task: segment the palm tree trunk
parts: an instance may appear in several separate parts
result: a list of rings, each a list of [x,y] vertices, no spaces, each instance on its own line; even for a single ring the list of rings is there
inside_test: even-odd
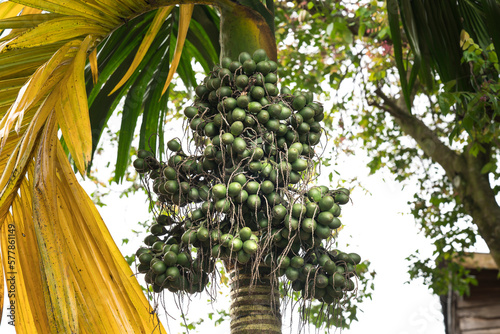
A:
[[[230,267],[226,264],[231,280],[231,306],[230,310],[231,324],[231,334],[255,334],[256,332],[272,334],[281,334],[281,320],[278,285],[276,280],[269,278],[270,268],[263,265],[259,266],[259,275],[254,275],[251,265],[238,265]]]
[[[231,334],[252,334],[258,333],[281,334],[281,320],[278,285],[276,279],[269,278],[270,268],[262,264],[258,268],[258,274],[252,271],[252,265],[243,265],[226,262],[226,267],[231,279],[231,306],[230,310],[231,322]],[[231,6],[221,6],[221,24],[220,29],[221,57],[229,57],[234,60],[238,60],[238,55],[242,52],[247,52],[251,54],[258,49],[264,49],[270,59],[277,60],[276,42],[273,31],[269,26],[262,15],[249,7],[235,4]]]

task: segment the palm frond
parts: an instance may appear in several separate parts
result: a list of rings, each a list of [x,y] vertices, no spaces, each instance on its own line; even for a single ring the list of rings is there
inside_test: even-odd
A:
[[[491,43],[490,38],[486,24],[484,7],[481,2],[474,1],[468,0],[458,1],[458,11],[462,18],[463,26],[464,30],[468,32],[471,37],[484,49]]]
[[[0,20],[4,20],[10,18],[18,16],[21,12],[22,15],[23,10],[25,10],[24,6],[13,2],[8,1],[0,3]],[[4,30],[0,28],[0,34],[2,34]]]
[[[405,84],[402,78],[402,84],[406,100],[410,95],[417,70],[419,73],[420,79],[428,88],[432,89],[434,80],[431,70],[438,74],[442,82],[455,82],[457,90],[470,90],[469,72],[465,64],[462,64],[462,51],[460,47],[460,34],[465,25],[473,31],[476,37],[486,42],[486,32],[483,8],[477,1],[465,1],[453,2],[440,0],[432,1],[414,0],[416,1],[398,0],[398,6],[400,14],[403,26],[414,57],[414,63],[407,89],[404,89]],[[401,38],[396,32],[393,37],[396,59],[400,58]],[[398,71],[403,79],[408,69],[398,65]],[[389,12],[389,18],[397,18],[397,11]],[[394,22],[391,31],[397,28]]]
[[[143,115],[140,127],[140,137],[139,148],[146,148],[158,153],[158,159],[162,156],[164,139],[162,129],[167,111],[167,98],[163,98],[161,93],[171,69],[170,61],[173,57],[173,51],[170,47],[170,41],[176,44],[176,37],[179,33],[179,11],[174,10],[158,31],[143,59],[129,79],[119,90],[109,95],[123,75],[126,64],[130,65],[137,53],[139,46],[151,24],[155,13],[151,12],[135,18],[130,22],[130,26],[117,29],[98,47],[97,57],[99,66],[99,78],[97,83],[93,86],[90,67],[86,69],[87,90],[89,94],[90,114],[93,137],[93,155],[105,127],[114,110],[125,97],[127,102],[121,115],[123,127],[120,131],[115,176],[115,181],[119,182],[125,174],[126,169],[130,164],[130,150],[133,134],[138,124],[139,115]],[[204,6],[195,6],[185,40],[182,54],[179,60],[179,77],[189,89],[195,85],[193,68],[189,65],[193,59],[199,62],[205,71],[209,71],[219,59],[219,22],[215,9]],[[157,66],[153,75],[140,74],[146,68],[150,71],[153,67],[147,64],[153,60]],[[144,95],[140,104],[136,94],[143,91]],[[145,90],[135,88],[140,81]],[[149,78],[149,82],[145,82],[144,75]],[[128,109],[134,105],[134,112]]]
[[[407,69],[404,65],[402,47],[402,40],[399,25],[400,25],[399,14],[396,10],[388,10],[388,17],[391,36],[394,46],[394,52],[396,61],[396,65],[399,73],[401,85],[406,104],[408,109],[411,109],[410,97],[410,92],[408,86],[407,76],[406,73]],[[396,0],[387,0],[387,8],[394,8],[396,4]]]
[[[6,272],[15,272],[16,292],[14,301],[19,307],[16,311],[16,333],[50,333],[50,327],[44,302],[29,302],[33,296],[43,296],[43,290],[41,270],[33,270],[33,265],[40,263],[40,255],[37,248],[37,238],[34,226],[32,222],[33,209],[32,204],[32,189],[34,173],[34,160],[31,159],[26,172],[28,177],[24,179],[17,194],[13,200],[12,209],[7,215],[0,229],[2,253],[8,256],[2,256],[3,267]],[[8,258],[9,246],[15,244],[15,250],[11,250],[10,263]],[[33,249],[29,252],[21,252],[25,249]],[[12,281],[12,277],[6,277]]]
[[[489,33],[497,54],[500,53],[500,2],[493,0],[482,0],[485,15],[485,19],[487,27],[487,30]]]
[[[118,89],[127,81],[136,70],[138,66],[141,62],[162,26],[163,23],[174,7],[168,6],[158,10],[150,25],[148,30],[145,35],[139,48],[130,67],[120,81],[110,93],[111,96],[114,92]]]

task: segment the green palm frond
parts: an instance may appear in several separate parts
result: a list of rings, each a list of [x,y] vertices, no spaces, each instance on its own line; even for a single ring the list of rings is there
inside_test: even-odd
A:
[[[83,175],[91,158],[93,141],[99,137],[103,127],[120,98],[125,98],[120,145],[122,166],[127,166],[130,141],[139,114],[144,113],[142,133],[157,133],[166,112],[166,97],[160,95],[170,70],[170,42],[174,24],[173,15],[166,15],[174,1],[163,1],[153,6],[142,0],[62,1],[19,0],[0,3],[0,29],[3,33],[0,43],[0,219],[4,273],[8,270],[7,239],[12,228],[16,228],[16,280],[20,287],[12,301],[17,304],[16,330],[21,333],[77,332],[102,333],[150,333],[164,330],[152,313],[149,304],[131,270],[116,246],[91,200],[78,183],[67,158],[68,153]],[[187,4],[180,19],[183,26],[188,26],[192,4]],[[108,93],[119,84],[123,85],[109,97]],[[186,37],[180,34],[176,39],[181,41]]]
[[[394,1],[388,0],[388,17],[393,20],[390,31],[395,31],[398,25],[396,21],[400,18],[414,57],[414,66],[418,69],[421,82],[432,89],[434,75],[430,72],[434,70],[442,82],[456,82],[456,89],[462,91],[472,89],[470,85],[470,71],[462,61],[462,50],[460,46],[460,37],[463,29],[484,49],[494,41],[495,46],[500,45],[500,5],[498,1],[492,0],[474,1],[476,0],[452,1],[438,0],[434,1],[414,0],[397,0],[398,7],[390,6]],[[403,63],[402,43],[401,36],[397,34],[393,34],[395,53],[398,63]],[[415,74],[413,68],[407,89],[402,90],[408,100],[413,84]],[[398,66],[403,87],[404,88],[408,69],[403,66]],[[399,10],[389,10],[396,8]]]
[[[487,30],[490,35],[494,45],[497,55],[500,51],[500,1],[496,0],[482,0],[485,16],[486,26],[487,24]]]
[[[149,12],[133,19],[129,25],[119,28],[106,38],[98,49],[97,60],[99,67],[99,78],[94,86],[90,64],[86,69],[86,81],[89,98],[89,108],[93,140],[93,154],[109,119],[121,101],[125,98],[120,131],[115,176],[117,182],[122,179],[130,162],[129,154],[133,136],[139,116],[143,115],[140,127],[140,139],[139,148],[147,148],[162,153],[164,140],[162,128],[167,112],[167,96],[162,97],[163,85],[167,79],[173,52],[171,44],[175,45],[178,21],[178,11],[174,10],[161,27],[141,61],[126,83],[117,91],[111,92],[129,68],[149,27],[155,16],[155,12]],[[196,84],[193,70],[190,65],[193,60],[198,61],[206,72],[219,60],[218,17],[213,8],[203,6],[195,6],[190,26],[177,73],[186,87],[191,88]]]

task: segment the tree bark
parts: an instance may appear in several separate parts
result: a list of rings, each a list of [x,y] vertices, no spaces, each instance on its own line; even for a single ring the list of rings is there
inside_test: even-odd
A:
[[[242,265],[234,263],[226,263],[226,268],[229,273],[231,281],[231,305],[230,309],[231,325],[231,334],[253,334],[258,333],[281,334],[281,322],[279,290],[276,279],[269,278],[270,268],[262,264],[256,268],[250,264]],[[261,14],[251,8],[234,3],[230,6],[221,6],[220,40],[221,48],[221,57],[229,57],[235,61],[241,52],[247,52],[251,54],[258,49],[264,49],[271,60],[277,61],[277,49],[275,37],[273,31]],[[252,268],[259,272],[254,272]]]
[[[256,332],[270,334],[281,334],[281,322],[279,289],[276,280],[269,278],[270,268],[263,265],[259,267],[259,277],[253,273],[251,265],[240,265],[232,266],[225,264],[230,276],[231,294],[231,306],[230,310],[231,324],[231,334],[255,334]]]
[[[379,88],[375,93],[382,99],[383,105],[374,103],[377,107],[389,113],[405,133],[413,138],[425,153],[442,167],[464,205],[465,209],[478,227],[480,235],[485,241],[496,264],[500,267],[500,207],[495,198],[495,194],[489,181],[489,174],[481,173],[482,168],[490,160],[490,154],[480,153],[476,156],[472,155],[467,148],[460,155],[444,144],[432,129],[415,116],[408,112],[403,101],[396,101],[385,95]]]

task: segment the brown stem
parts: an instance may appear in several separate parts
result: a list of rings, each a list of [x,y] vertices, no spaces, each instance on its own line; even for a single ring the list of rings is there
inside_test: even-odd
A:
[[[464,179],[462,190],[462,196],[466,209],[478,226],[480,234],[488,245],[490,252],[498,267],[500,268],[500,207],[495,198],[495,194],[489,181],[489,175],[481,173],[482,167],[489,161],[490,155],[486,153],[479,153],[476,157],[466,151],[463,155],[465,159],[464,169],[461,175]]]
[[[395,120],[404,132],[416,140],[422,150],[431,158],[441,165],[451,180],[456,176],[457,172],[456,164],[460,165],[463,163],[462,158],[442,142],[433,130],[431,130],[428,126],[415,116],[409,113],[404,105],[388,97],[378,87],[375,92],[383,101],[383,105],[372,103],[376,106],[386,111],[393,116]]]

